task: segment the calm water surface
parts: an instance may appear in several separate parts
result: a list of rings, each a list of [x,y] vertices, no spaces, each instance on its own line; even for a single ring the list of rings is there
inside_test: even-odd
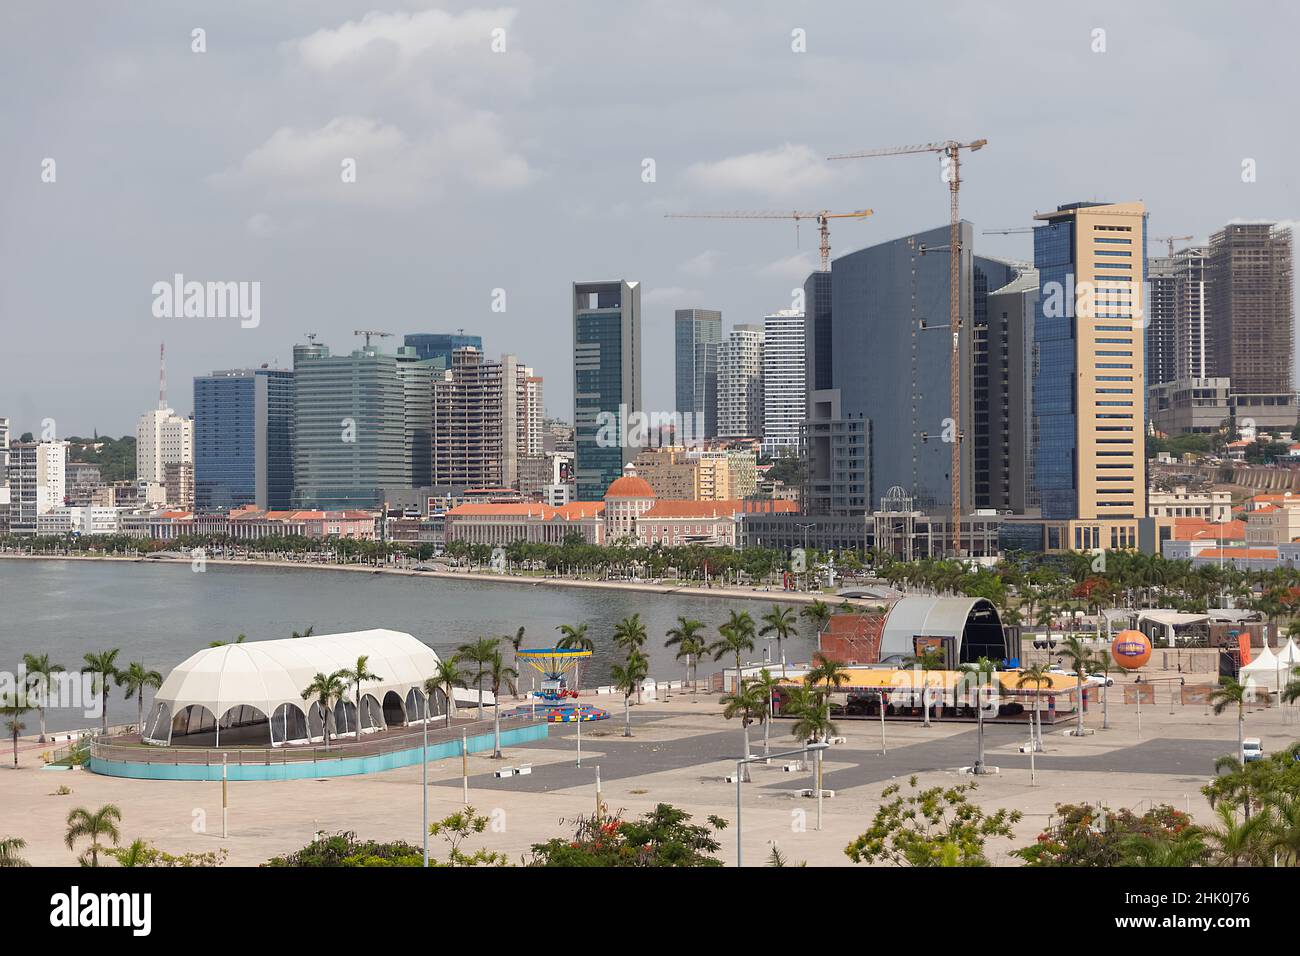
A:
[[[172,667],[213,640],[232,640],[243,632],[249,641],[282,638],[313,624],[318,634],[382,627],[412,633],[442,654],[477,636],[512,635],[521,624],[526,628],[524,647],[553,646],[559,624],[587,622],[596,648],[583,680],[585,687],[608,682],[609,666],[623,657],[612,641],[614,626],[623,618],[637,612],[646,624],[652,675],[671,680],[683,676],[683,668],[663,646],[664,634],[684,614],[709,624],[712,638],[732,607],[748,611],[755,619],[769,608],[766,603],[592,589],[519,586],[337,571],[231,567],[209,564],[204,573],[193,573],[188,563],[0,560],[0,670],[15,672],[23,652],[48,653],[53,661],[76,670],[85,652],[121,648],[119,663],[138,659],[166,675]],[[110,720],[134,721],[136,707],[115,690],[110,701]],[[85,726],[85,718],[49,713],[50,729]],[[800,638],[787,643],[787,659],[808,659],[811,643]],[[700,669],[701,676],[724,666],[706,660]],[[754,658],[761,659],[768,642],[759,640]],[[34,733],[35,714],[23,719]]]

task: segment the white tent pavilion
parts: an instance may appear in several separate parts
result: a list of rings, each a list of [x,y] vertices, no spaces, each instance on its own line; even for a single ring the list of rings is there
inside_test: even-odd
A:
[[[160,687],[142,733],[145,742],[164,746],[182,742],[189,745],[256,744],[276,746],[322,739],[327,721],[331,733],[356,736],[445,714],[446,698],[441,692],[427,705],[423,685],[439,668],[438,654],[410,634],[384,629],[373,630],[298,638],[227,644],[199,651],[174,668]],[[367,669],[379,677],[361,686],[361,715],[357,713],[357,688],[351,685],[326,715],[316,699],[304,700],[302,694],[316,675],[354,668],[360,656],[367,657]]]

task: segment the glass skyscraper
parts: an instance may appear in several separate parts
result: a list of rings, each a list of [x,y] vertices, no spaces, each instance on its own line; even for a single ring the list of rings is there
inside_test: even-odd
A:
[[[703,309],[680,309],[675,312],[676,411],[691,415],[695,418],[694,437],[712,438],[716,436],[718,349],[722,339],[722,316],[720,311]]]
[[[622,474],[623,466],[635,458],[639,448],[630,446],[628,438],[636,435],[630,415],[642,412],[640,367],[641,359],[641,325],[640,282],[617,280],[573,283],[573,327],[576,479],[578,500],[600,501],[609,485]]]
[[[1070,522],[1064,540],[1052,540],[1050,527],[1047,547],[1081,549],[1136,546],[1136,519],[1145,518],[1144,396],[1144,285],[1146,266],[1146,214],[1141,202],[1119,204],[1075,203],[1036,217],[1043,223],[1034,230],[1034,251],[1040,286],[1034,319],[1035,366],[1034,399],[1038,444],[1034,471],[1044,519]]]
[[[294,484],[293,438],[294,396],[294,374],[291,370],[262,368],[218,371],[194,379],[194,433],[195,507],[201,511],[226,510],[248,505],[274,510],[290,509]]]

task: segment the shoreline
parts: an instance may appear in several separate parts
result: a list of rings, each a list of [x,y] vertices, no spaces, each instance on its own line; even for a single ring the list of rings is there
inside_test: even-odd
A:
[[[319,570],[374,574],[385,574],[416,578],[433,578],[449,581],[464,581],[521,587],[564,587],[600,589],[670,596],[676,595],[808,605],[820,600],[832,606],[847,601],[854,606],[869,607],[879,603],[834,595],[784,591],[757,591],[724,587],[703,588],[689,585],[670,585],[625,581],[593,581],[558,578],[530,578],[525,576],[479,572],[429,571],[366,565],[332,564],[251,559],[207,558],[205,563],[233,567],[275,568],[299,570]],[[87,561],[168,565],[188,565],[188,559],[178,558],[157,559],[106,555],[56,555],[3,553],[0,559],[55,561]]]

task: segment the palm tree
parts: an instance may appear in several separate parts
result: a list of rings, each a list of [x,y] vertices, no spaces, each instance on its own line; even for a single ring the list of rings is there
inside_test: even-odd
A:
[[[626,664],[614,664],[611,669],[611,678],[616,689],[622,691],[624,695],[625,711],[625,724],[624,737],[632,737],[630,722],[630,698],[646,675],[647,663],[643,655],[635,652],[628,657]]]
[[[830,703],[821,693],[805,691],[790,694],[790,699],[783,712],[789,712],[796,719],[791,729],[791,734],[795,739],[806,743],[810,741],[825,742],[827,738],[838,733],[838,728],[830,719]]]
[[[904,661],[905,665],[921,671],[921,700],[923,715],[923,726],[931,727],[930,715],[929,684],[928,673],[932,670],[941,670],[945,668],[945,663],[939,651],[933,648],[927,648],[918,654],[907,657]]]
[[[1074,736],[1084,736],[1084,698],[1087,668],[1091,665],[1092,657],[1091,652],[1084,647],[1079,637],[1071,635],[1064,640],[1061,650],[1062,654],[1074,669],[1078,685],[1079,696],[1077,710],[1077,724]]]
[[[1048,663],[1040,663],[1031,667],[1023,668],[1018,676],[1016,686],[1018,690],[1032,683],[1035,689],[1034,696],[1034,711],[1031,717],[1031,737],[1032,743],[1031,752],[1042,751],[1040,704],[1042,686],[1046,684],[1050,686],[1051,680],[1049,667]]]
[[[467,676],[460,668],[455,658],[439,659],[438,667],[434,675],[426,680],[424,688],[427,701],[434,700],[436,690],[442,690],[447,698],[446,725],[449,729],[455,708],[454,689],[458,687],[465,688]],[[426,703],[426,712],[430,709]]]
[[[1111,681],[1109,675],[1113,667],[1113,661],[1108,651],[1103,650],[1092,658],[1088,666],[1091,672],[1100,674],[1107,679],[1102,689],[1103,730],[1110,729],[1108,717],[1108,692]]]
[[[760,690],[746,682],[741,684],[738,692],[723,697],[722,702],[724,706],[723,715],[725,719],[741,718],[744,741],[743,755],[747,761],[751,754],[749,732],[749,725],[764,708],[764,699]],[[741,763],[741,780],[749,782],[748,763]]]
[[[212,648],[226,646],[229,642],[218,640],[216,640],[209,643],[207,647]],[[239,633],[233,643],[238,644],[245,642],[247,636],[243,633]],[[294,637],[298,637],[302,636],[295,632]]]
[[[363,684],[368,681],[380,682],[385,678],[368,671],[368,655],[362,655],[357,658],[355,667],[342,669],[337,672],[340,677],[355,689],[357,726],[356,735],[359,742],[362,729],[362,692]]]
[[[25,840],[15,837],[10,838],[0,838],[0,868],[13,868],[28,867],[31,865],[17,853],[26,847]]]
[[[821,683],[825,685],[825,694],[827,698],[850,680],[846,666],[841,662],[827,657],[819,653],[816,657],[814,666],[805,676],[805,683],[814,688]]]
[[[330,740],[329,724],[335,702],[343,699],[346,689],[345,679],[341,671],[336,671],[330,674],[319,672],[314,676],[311,682],[301,693],[304,702],[314,697],[322,710],[322,725],[325,748],[328,749]]]
[[[478,690],[477,719],[483,719],[483,688],[482,684],[487,666],[491,660],[493,654],[497,652],[498,643],[497,639],[481,637],[472,642],[460,645],[457,649],[457,656],[475,665],[475,683]]]
[[[1281,699],[1287,703],[1294,703],[1300,699],[1300,667],[1295,667],[1292,671],[1291,677],[1299,679],[1288,679],[1287,684],[1283,688],[1281,692]]]
[[[632,653],[642,654],[642,650],[647,640],[647,633],[644,625],[640,619],[639,612],[625,618],[616,625],[614,635],[614,642],[630,656]],[[636,693],[638,705],[642,703],[642,686],[638,685]]]
[[[116,682],[121,687],[125,688],[124,698],[130,700],[134,696],[137,700],[137,730],[143,735],[143,696],[146,688],[159,689],[163,679],[160,672],[146,669],[143,662],[132,662],[127,668],[118,672]]]
[[[736,667],[736,687],[739,688],[742,678],[742,654],[754,650],[755,625],[748,612],[738,612],[731,610],[728,621],[719,627],[720,638],[708,647],[707,651],[712,654],[715,661],[719,660],[725,655],[730,654],[734,656]]]
[[[115,847],[120,841],[120,832],[117,826],[121,819],[121,810],[114,804],[105,804],[93,813],[84,808],[76,808],[69,813],[66,822],[65,844],[69,850],[73,849],[77,841],[83,838],[89,838],[91,844],[80,858],[81,865],[95,867],[99,866],[99,854],[103,847],[100,842],[101,837],[107,837]]]
[[[776,690],[781,686],[781,681],[770,673],[767,668],[763,668],[758,678],[753,678],[747,683],[762,695],[763,707],[760,713],[764,726],[764,755],[768,756],[770,752],[770,729],[773,716],[773,701]]]
[[[1215,715],[1219,715],[1229,708],[1235,705],[1237,710],[1238,745],[1237,756],[1239,763],[1244,766],[1244,704],[1249,692],[1246,686],[1229,676],[1222,676],[1219,682],[1220,686],[1210,694],[1209,700]]]
[[[517,663],[517,655],[522,648],[525,635],[525,626],[522,625],[517,628],[515,635],[506,637],[510,644],[512,649],[512,666]],[[512,696],[517,700],[519,699],[519,690],[517,682],[519,676],[516,669],[514,677],[510,679],[509,685]]]
[[[703,622],[683,616],[679,616],[677,625],[666,632],[665,647],[678,647],[675,659],[680,660],[685,659],[687,664],[686,679],[691,680],[699,658],[707,649],[701,633],[705,627]]]
[[[488,672],[494,695],[494,758],[501,758],[500,739],[500,689],[502,684],[511,681],[518,676],[518,672],[512,667],[506,665],[501,653],[497,650],[488,663]]]
[[[815,631],[815,636],[819,637],[832,615],[830,608],[826,603],[818,599],[812,602],[800,610],[799,615],[812,623]]]
[[[117,678],[118,671],[115,665],[115,661],[121,649],[114,649],[99,653],[86,653],[83,657],[85,670],[97,676],[97,681],[101,696],[102,720],[102,732],[107,736],[108,728],[108,720],[107,707],[109,692],[109,681]]]
[[[314,632],[314,624],[310,624],[303,632],[293,631],[290,638],[297,639],[311,637]]]
[[[985,686],[991,688],[996,668],[994,661],[982,655],[976,662],[961,665],[961,670],[973,675],[976,683],[975,692],[975,707],[977,718],[977,759],[973,769],[974,773],[981,774],[985,771],[984,748],[984,707],[983,694]]]
[[[50,686],[56,674],[66,670],[60,665],[51,663],[48,654],[24,654],[22,659],[24,668],[29,678],[35,676],[41,679],[41,690],[34,705],[38,713],[40,727],[38,743],[45,743],[46,719],[45,711],[49,700]]]
[[[1230,803],[1220,803],[1215,809],[1222,826],[1206,832],[1217,865],[1234,867],[1260,865],[1265,862],[1264,839],[1267,834],[1269,820],[1267,815],[1245,816],[1240,822]]]
[[[557,627],[562,633],[561,639],[557,644],[557,648],[593,652],[595,648],[594,643],[587,633],[588,626],[586,622],[575,625],[564,624]],[[575,665],[575,672],[574,676],[575,690],[580,692],[581,684],[581,658]]]
[[[1132,836],[1121,841],[1124,851],[1121,865],[1125,866],[1185,868],[1198,865],[1205,857],[1207,850],[1204,837],[1197,829],[1189,827],[1170,837]]]
[[[6,698],[0,702],[0,717],[7,718],[5,726],[12,739],[14,768],[18,767],[18,738],[27,726],[18,719],[32,708],[18,702],[18,698]]]
[[[793,609],[787,607],[783,608],[778,605],[773,605],[770,611],[762,616],[763,626],[759,632],[760,636],[775,634],[777,642],[778,654],[782,677],[786,676],[786,668],[783,650],[783,642],[797,634],[795,626],[796,615]]]

